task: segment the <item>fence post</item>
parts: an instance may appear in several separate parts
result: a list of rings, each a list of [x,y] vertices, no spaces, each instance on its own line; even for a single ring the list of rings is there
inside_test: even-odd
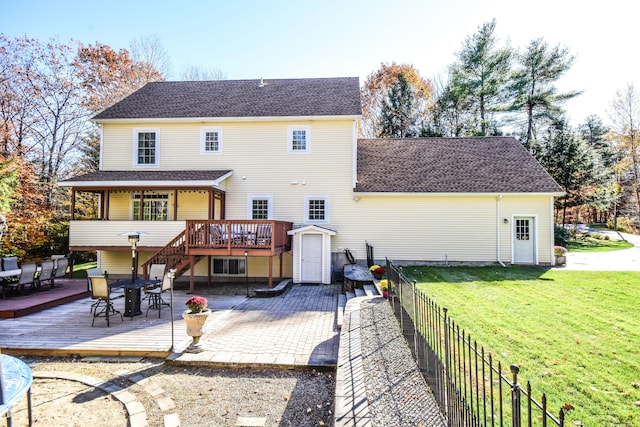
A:
[[[449,388],[451,384],[449,368],[450,356],[449,327],[448,307],[442,307],[443,315],[443,324],[444,344],[444,354],[441,360],[442,365],[443,383],[441,387],[443,395],[443,402],[446,402],[445,407],[445,414],[448,420],[450,420],[455,409],[453,403],[449,399]]]
[[[517,378],[519,371],[519,366],[515,364],[510,365],[510,369],[513,375],[512,394],[512,423],[513,427],[521,427],[521,416],[520,393],[520,387],[518,383]]]
[[[404,302],[402,292],[402,276],[403,278],[402,270],[402,266],[399,266],[398,269],[399,272],[398,277],[398,285],[397,287],[398,291],[399,309],[400,327],[404,334],[404,324],[402,312],[404,306]]]
[[[416,363],[419,369],[420,367],[420,355],[418,337],[418,322],[416,304],[416,287],[417,281],[413,279],[412,284],[412,289],[413,311],[413,315],[414,337],[414,343]]]

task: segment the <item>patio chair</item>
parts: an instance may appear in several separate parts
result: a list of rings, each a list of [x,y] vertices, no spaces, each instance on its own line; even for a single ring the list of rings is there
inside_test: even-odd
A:
[[[18,264],[18,259],[15,255],[11,257],[3,257],[2,260],[2,269],[5,271],[12,270],[16,270],[20,268]]]
[[[69,259],[65,257],[63,258],[59,258],[54,260],[54,274],[52,280],[52,287],[54,286],[54,282],[56,278],[62,278],[66,276],[66,272],[69,264]]]
[[[3,299],[5,296],[4,288],[9,288],[13,290],[19,290],[21,294],[25,294],[24,293],[25,286],[30,284],[34,288],[37,279],[35,278],[37,267],[35,263],[23,263],[20,274],[17,281],[4,281],[2,284],[2,293]]]
[[[149,305],[147,309],[146,316],[148,316],[148,311],[153,308],[158,310],[158,317],[161,318],[161,309],[162,305],[170,306],[170,304],[164,301],[162,297],[162,294],[170,289],[171,285],[171,282],[168,274],[165,274],[163,279],[161,285],[157,286],[153,288],[145,288],[145,292],[149,299]]]
[[[36,284],[39,288],[44,282],[48,282],[53,289],[54,285],[54,260],[43,260],[41,264],[41,270],[39,274],[36,279]]]
[[[103,315],[105,316],[108,328],[111,324],[109,319],[110,315],[120,314],[122,322],[124,320],[121,312],[115,309],[111,297],[111,295],[106,276],[90,276],[92,299],[97,299],[98,301],[93,308],[93,316],[92,327],[94,326],[95,318]]]

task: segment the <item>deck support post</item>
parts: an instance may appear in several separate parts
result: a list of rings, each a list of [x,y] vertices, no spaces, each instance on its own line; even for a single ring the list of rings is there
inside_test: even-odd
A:
[[[269,269],[268,288],[270,288],[270,290],[273,286],[273,256],[269,256]]]
[[[195,285],[194,273],[195,267],[195,256],[189,256],[190,264],[190,285],[189,292],[191,295],[194,291]]]
[[[280,253],[279,256],[279,281],[281,282],[283,279],[283,253]]]

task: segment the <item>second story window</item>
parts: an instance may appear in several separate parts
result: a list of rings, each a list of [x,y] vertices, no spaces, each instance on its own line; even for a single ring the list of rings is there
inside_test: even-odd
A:
[[[306,196],[305,199],[305,221],[309,223],[329,223],[329,198],[324,196]]]
[[[306,126],[289,126],[288,131],[288,153],[305,153],[310,151],[310,127]]]
[[[222,128],[216,127],[202,127],[201,130],[201,153],[205,153],[216,154],[222,153]]]
[[[249,207],[248,218],[255,220],[267,220],[272,218],[271,211],[271,205],[272,205],[270,196],[249,196],[249,200],[248,207]]]
[[[139,166],[158,166],[159,142],[159,132],[156,130],[134,130],[134,165]]]

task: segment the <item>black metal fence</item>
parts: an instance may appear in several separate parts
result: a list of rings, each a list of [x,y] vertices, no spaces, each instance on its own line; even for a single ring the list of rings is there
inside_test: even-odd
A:
[[[510,365],[510,378],[504,374],[501,362],[494,363],[491,355],[447,315],[447,309],[439,307],[402,274],[402,269],[387,259],[387,278],[389,282],[389,300],[418,365],[433,393],[449,426],[564,426],[564,411],[561,407],[557,418],[549,412],[545,394],[539,402],[533,398],[530,382],[524,389],[518,381],[519,365]]]

